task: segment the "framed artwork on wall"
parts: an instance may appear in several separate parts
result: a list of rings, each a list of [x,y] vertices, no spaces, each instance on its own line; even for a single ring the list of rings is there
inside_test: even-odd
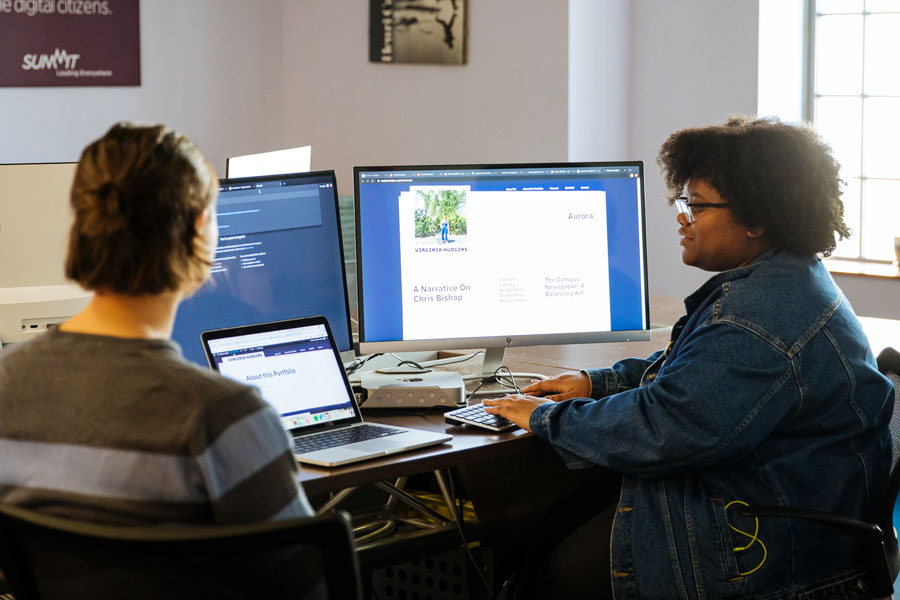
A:
[[[369,61],[381,63],[408,63],[458,65],[467,64],[467,0],[370,0]]]

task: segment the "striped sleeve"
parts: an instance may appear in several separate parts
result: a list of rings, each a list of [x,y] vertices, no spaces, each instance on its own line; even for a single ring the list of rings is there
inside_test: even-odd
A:
[[[227,426],[196,459],[206,484],[215,522],[221,524],[233,524],[313,515],[313,511],[299,483],[299,472],[290,448],[288,438],[275,412],[260,400],[260,407]]]

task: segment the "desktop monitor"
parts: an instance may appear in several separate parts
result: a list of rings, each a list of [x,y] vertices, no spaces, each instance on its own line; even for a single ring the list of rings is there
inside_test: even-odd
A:
[[[642,162],[612,163],[395,166],[358,167],[354,168],[358,267],[359,349],[361,353],[432,349],[486,348],[483,373],[490,376],[502,363],[504,348],[512,346],[650,340]]]
[[[76,163],[42,163],[38,164],[0,164],[0,256],[4,257],[0,262],[0,288],[26,287],[50,285],[62,285],[68,283],[64,273],[64,265],[69,232],[73,218],[70,206],[70,198]]]
[[[311,162],[311,145],[299,147],[226,158],[226,177],[232,178],[302,172],[309,172]]]
[[[65,277],[64,265],[71,221],[70,196],[76,163],[0,164],[0,258],[0,317],[0,344],[25,341],[68,319],[86,306],[92,294],[69,282]]]
[[[175,321],[173,339],[181,345],[185,358],[203,366],[207,364],[200,336],[206,330],[318,315],[327,316],[343,359],[350,360],[354,355],[352,341],[335,177],[333,171],[314,172],[220,180],[217,210],[219,240],[210,280],[195,294],[181,303]]]

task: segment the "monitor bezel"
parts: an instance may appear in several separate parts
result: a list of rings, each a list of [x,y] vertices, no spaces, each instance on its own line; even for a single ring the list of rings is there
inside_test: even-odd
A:
[[[528,346],[578,344],[632,341],[646,341],[651,339],[647,256],[645,178],[643,161],[621,161],[513,163],[456,163],[421,165],[371,165],[354,167],[354,201],[357,266],[357,294],[358,352],[363,354],[410,351],[467,349],[485,348],[489,350]],[[500,336],[368,341],[365,337],[365,316],[364,279],[361,238],[363,230],[360,221],[360,173],[375,171],[524,169],[573,168],[599,168],[616,166],[639,167],[639,177],[641,253],[643,296],[643,319],[646,327],[642,329],[616,330],[597,332],[583,332]]]

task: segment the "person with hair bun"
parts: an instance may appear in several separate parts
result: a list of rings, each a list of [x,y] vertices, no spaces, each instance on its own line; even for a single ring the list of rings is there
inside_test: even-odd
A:
[[[801,519],[745,517],[739,513],[740,506],[792,506],[871,521],[887,482],[891,461],[892,384],[878,372],[869,344],[851,307],[819,258],[835,249],[836,238],[850,235],[843,221],[839,167],[826,144],[810,129],[769,119],[732,118],[722,125],[685,129],[671,134],[658,153],[671,204],[675,204],[682,262],[715,274],[684,301],[686,314],[674,324],[669,345],[645,359],[625,359],[608,368],[569,373],[525,387],[522,394],[485,402],[489,412],[500,414],[545,440],[570,466],[597,464],[622,475],[619,499],[606,504],[596,485],[578,498],[589,517],[553,530],[571,532],[536,566],[525,590],[539,597],[639,599],[815,598],[836,599],[872,597],[861,549],[842,533]]]
[[[69,278],[95,293],[85,309],[53,330],[33,340],[4,349],[0,357],[0,501],[61,517],[112,524],[236,524],[311,515],[311,508],[298,482],[298,470],[278,415],[262,399],[258,390],[188,363],[170,337],[179,302],[199,288],[208,276],[218,239],[215,208],[218,184],[214,169],[193,142],[166,127],[118,123],[81,153],[70,195],[73,218],[64,270]]]

